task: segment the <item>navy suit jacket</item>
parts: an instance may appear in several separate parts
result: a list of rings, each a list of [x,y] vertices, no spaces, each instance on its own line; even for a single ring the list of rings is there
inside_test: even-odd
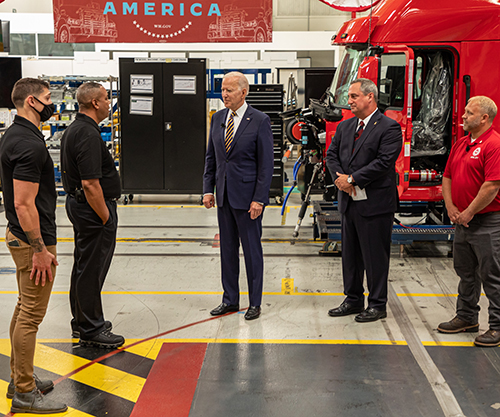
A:
[[[226,120],[228,109],[220,110],[212,116],[209,141],[206,155],[203,188],[204,193],[213,193],[216,187],[216,198],[218,207],[222,207],[225,193],[227,196],[230,206],[236,209],[248,210],[252,201],[268,204],[270,186],[272,178],[274,165],[273,139],[270,120],[267,115],[255,109],[249,105],[236,132],[230,151],[226,153],[224,142]]]
[[[396,212],[398,204],[398,195],[396,181],[395,163],[401,151],[403,140],[400,125],[377,110],[371,118],[359,139],[355,142],[354,137],[358,121],[356,116],[340,123],[327,153],[326,162],[334,181],[338,178],[337,173],[352,175],[357,185],[361,188],[366,190],[367,200],[354,201],[346,192],[338,191],[338,205],[340,213],[345,213],[348,204],[355,202],[361,215],[368,216]]]

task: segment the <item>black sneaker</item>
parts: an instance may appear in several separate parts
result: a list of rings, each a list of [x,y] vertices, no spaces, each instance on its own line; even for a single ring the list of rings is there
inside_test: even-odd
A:
[[[77,327],[73,327],[77,325],[75,324],[74,326],[74,318],[71,322],[72,332],[71,336],[73,337],[71,338],[75,338],[79,339],[80,337],[80,332]],[[104,324],[105,328],[111,331],[113,327],[112,323],[110,321],[106,320]]]
[[[45,394],[52,390],[54,386],[53,382],[50,380],[45,380],[43,381],[38,378],[34,373],[33,377],[35,381],[36,387],[37,388],[43,393],[41,394]],[[12,378],[8,386],[8,390],[6,396],[7,398],[11,399],[14,397],[15,391],[15,387],[13,379]]]
[[[80,338],[79,342],[81,346],[92,346],[107,349],[112,349],[117,348],[123,345],[125,341],[124,337],[120,335],[113,334],[109,329],[105,329],[105,330],[93,337],[89,339],[84,339]]]
[[[20,393],[16,391],[13,397],[12,402],[11,413],[23,413],[44,414],[61,413],[66,411],[68,407],[65,404],[54,401],[47,397],[43,396],[41,392],[36,387],[33,391],[26,393]]]

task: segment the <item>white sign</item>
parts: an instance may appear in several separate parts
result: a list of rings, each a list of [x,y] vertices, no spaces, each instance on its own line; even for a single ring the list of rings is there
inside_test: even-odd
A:
[[[153,97],[131,96],[130,99],[130,114],[142,115],[153,116]]]
[[[188,76],[174,75],[173,79],[174,83],[174,89],[173,94],[189,94],[196,95],[196,76]]]
[[[152,94],[154,93],[154,75],[143,75],[145,74],[138,75],[130,74],[130,90],[131,94],[143,93]]]

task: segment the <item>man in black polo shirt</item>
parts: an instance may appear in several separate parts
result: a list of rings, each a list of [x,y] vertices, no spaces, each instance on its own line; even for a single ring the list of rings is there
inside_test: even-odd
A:
[[[112,260],[116,242],[117,222],[116,199],[120,197],[121,192],[119,176],[112,158],[101,137],[98,124],[109,115],[110,102],[106,91],[102,85],[92,82],[81,84],[77,92],[77,98],[79,109],[76,119],[64,132],[61,145],[61,158],[62,178],[64,189],[68,195],[66,201],[66,212],[73,225],[75,242],[74,261],[71,278],[70,302],[73,318],[71,324],[73,337],[80,337],[80,345],[87,345],[105,348],[115,348],[124,344],[124,338],[111,332],[112,324],[104,319],[101,297],[101,291]]]
[[[7,389],[7,397],[12,399],[12,412],[44,414],[62,412],[66,411],[66,405],[51,400],[41,394],[53,389],[53,381],[41,381],[33,374],[34,368],[33,362],[38,328],[45,315],[51,292],[56,269],[56,226],[55,222],[56,196],[53,163],[45,145],[44,137],[38,128],[40,122],[48,119],[54,111],[48,84],[42,80],[26,78],[18,81],[13,88],[12,100],[18,112],[13,123],[6,132],[0,141],[0,167],[7,222],[6,244],[16,265],[16,273],[19,295],[10,326],[11,352],[10,366],[12,379]]]

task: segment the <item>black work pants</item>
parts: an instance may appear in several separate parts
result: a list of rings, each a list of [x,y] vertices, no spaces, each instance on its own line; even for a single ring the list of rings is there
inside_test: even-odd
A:
[[[369,293],[368,298],[368,307],[382,311],[386,310],[388,287],[388,279],[393,218],[394,213],[386,213],[373,216],[362,216],[359,212],[355,202],[349,202],[346,212],[342,215],[342,264],[345,299],[347,303],[357,307],[364,307],[364,289],[363,284],[365,271]]]
[[[478,303],[481,295],[481,284],[489,302],[488,312],[490,329],[500,330],[500,216],[498,212],[482,214],[476,214],[467,228],[461,225],[456,225],[454,241],[454,267],[457,274],[460,278],[458,289],[457,308],[457,316],[463,320],[473,324],[477,324],[480,307]]]
[[[108,221],[104,225],[99,217],[87,202],[81,203],[77,202],[73,196],[68,195],[66,202],[66,212],[73,225],[75,246],[74,253],[74,262],[71,276],[70,293],[70,304],[75,326],[79,329],[81,338],[86,339],[94,337],[105,329],[101,297],[101,291],[111,263],[116,243],[117,223],[117,207],[115,201],[105,201],[110,213]]]

